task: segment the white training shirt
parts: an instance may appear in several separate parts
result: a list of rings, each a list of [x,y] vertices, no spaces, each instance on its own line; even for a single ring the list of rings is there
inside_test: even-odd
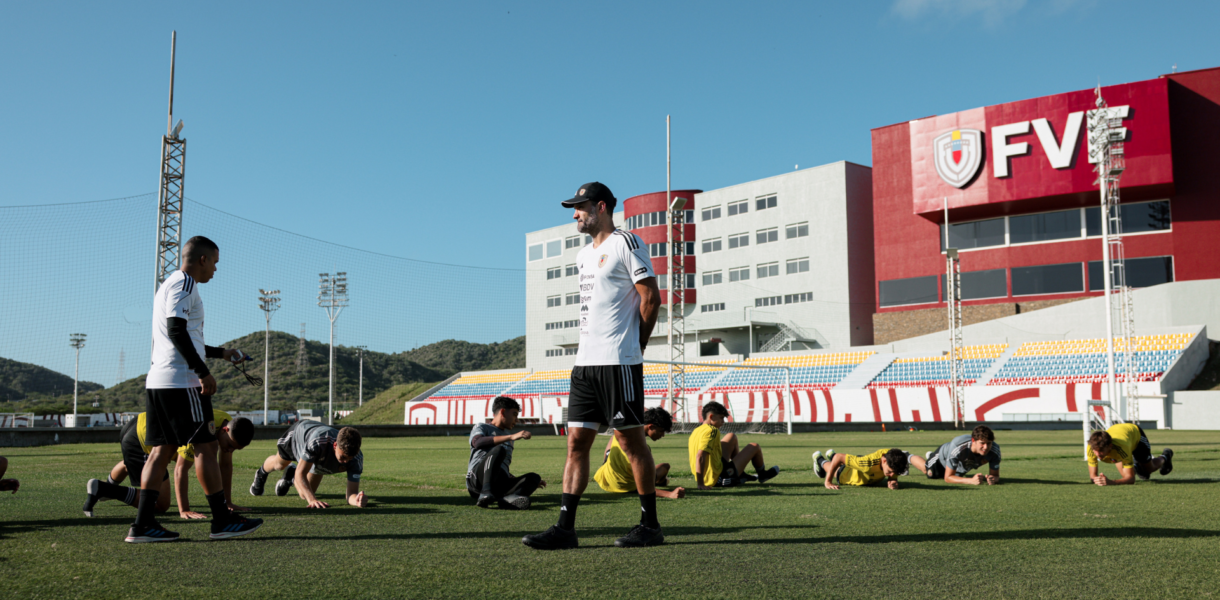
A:
[[[641,364],[643,359],[640,347],[640,296],[635,287],[636,283],[646,278],[655,277],[647,247],[637,235],[617,229],[598,248],[591,243],[582,248],[577,257],[579,273],[581,314],[580,321],[580,342],[575,365],[584,366]]]
[[[197,289],[196,281],[180,269],[165,279],[155,294],[152,321],[152,360],[146,383],[146,389],[193,388],[201,385],[198,375],[189,368],[185,359],[172,344],[167,331],[167,318],[174,317],[185,319],[187,323],[187,330],[197,353],[201,359],[205,356],[203,329],[204,319],[204,307]]]

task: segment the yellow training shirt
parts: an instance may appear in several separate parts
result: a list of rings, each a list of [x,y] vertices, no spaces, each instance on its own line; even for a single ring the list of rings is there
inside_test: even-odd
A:
[[[213,409],[213,415],[214,433],[226,424],[232,421],[231,415],[227,412]],[[189,444],[178,448],[178,455],[188,462],[194,462],[195,450],[193,444]]]
[[[1107,433],[1112,437],[1112,447],[1109,453],[1100,460],[1111,464],[1121,463],[1122,467],[1130,468],[1134,467],[1133,453],[1141,438],[1139,427],[1135,424],[1118,424],[1108,428]],[[1087,461],[1089,466],[1098,466],[1098,458],[1091,448],[1086,446]]]
[[[711,455],[704,477],[703,485],[711,487],[715,485],[722,470],[722,454],[720,442],[720,430],[707,424],[702,424],[693,431],[689,439],[688,446],[690,466],[693,474],[699,473],[698,455],[701,450]]]
[[[595,473],[594,478],[600,488],[607,492],[618,493],[625,493],[636,492],[637,489],[631,464],[617,441],[617,437],[612,437],[611,445],[603,464]]]
[[[840,485],[865,486],[886,480],[882,466],[882,458],[889,448],[878,450],[867,455],[859,456],[847,454],[845,457],[844,466],[838,478]]]

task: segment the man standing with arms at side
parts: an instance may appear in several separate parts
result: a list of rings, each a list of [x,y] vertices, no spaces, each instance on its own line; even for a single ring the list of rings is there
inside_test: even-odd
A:
[[[659,290],[647,247],[637,235],[616,229],[611,217],[618,201],[604,184],[594,182],[581,186],[573,198],[561,202],[564,207],[573,208],[578,231],[594,239],[578,253],[581,313],[579,350],[571,376],[568,421],[568,447],[558,523],[543,533],[525,536],[521,542],[532,548],[543,550],[578,548],[574,526],[578,502],[589,481],[589,453],[600,427],[610,427],[631,464],[642,511],[640,524],[615,541],[617,547],[640,547],[660,545],[664,540],[656,513],[655,466],[644,435],[643,353],[656,321],[660,305]]]
[[[137,508],[137,517],[125,540],[131,543],[176,541],[179,534],[164,529],[155,521],[154,514],[167,464],[178,447],[194,444],[197,455],[197,476],[212,512],[211,539],[223,539],[251,533],[262,525],[262,519],[248,519],[228,510],[217,457],[218,448],[211,397],[217,390],[217,385],[205,362],[204,357],[240,362],[247,357],[239,350],[205,346],[203,333],[204,308],[196,285],[209,282],[215,274],[219,257],[218,246],[206,237],[196,236],[186,242],[181,252],[182,268],[165,279],[156,292],[153,310],[152,362],[146,381],[147,445],[152,447],[141,474],[129,473],[133,480],[138,476],[141,486]]]

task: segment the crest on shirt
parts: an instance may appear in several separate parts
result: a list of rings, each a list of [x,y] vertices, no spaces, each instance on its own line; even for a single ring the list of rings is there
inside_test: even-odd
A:
[[[209,433],[213,435],[215,434],[215,425],[214,421],[210,421],[207,423],[208,427]]]
[[[602,254],[598,262],[598,267],[601,268],[603,267],[607,259],[608,255],[604,254]]]

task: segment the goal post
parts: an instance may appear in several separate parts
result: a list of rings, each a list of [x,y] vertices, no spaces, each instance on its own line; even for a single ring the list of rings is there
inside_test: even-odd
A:
[[[737,415],[731,398],[726,406],[733,421],[725,424],[724,430],[731,432],[756,433],[773,433],[778,422],[773,419],[782,408],[784,432],[790,435],[792,431],[793,400],[792,389],[791,367],[784,365],[755,365],[739,363],[695,362],[644,360],[645,365],[681,365],[686,367],[686,380],[699,383],[691,393],[710,387],[728,377],[736,370],[759,370],[777,372],[778,378],[775,387],[782,393],[777,403],[763,411],[757,420],[749,419],[742,421]],[[687,403],[687,390],[657,388],[665,395],[647,395],[649,387],[646,383],[646,399],[660,398],[663,402],[668,399],[679,424],[684,424],[689,413]],[[701,378],[695,374],[701,371],[715,373],[709,378]],[[651,375],[646,367],[645,380]],[[702,420],[694,416],[694,423]],[[742,392],[725,392],[731,394]]]

